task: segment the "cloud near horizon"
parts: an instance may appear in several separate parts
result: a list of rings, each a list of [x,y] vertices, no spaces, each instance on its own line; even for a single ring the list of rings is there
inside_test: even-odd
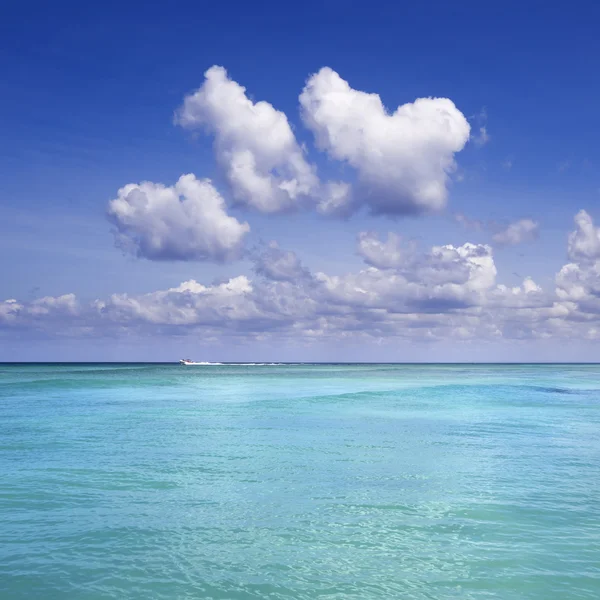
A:
[[[342,172],[353,171],[349,179],[322,180],[306,149],[297,140],[287,116],[265,100],[254,102],[241,85],[229,77],[224,67],[208,68],[200,88],[185,97],[174,118],[180,127],[212,136],[216,162],[224,175],[225,187],[220,192],[211,181],[185,173],[173,186],[149,181],[125,184],[108,204],[107,215],[114,228],[115,243],[126,252],[151,261],[206,261],[223,263],[246,257],[251,263],[251,271],[208,286],[192,278],[175,287],[138,295],[119,293],[87,303],[70,294],[24,302],[9,298],[0,304],[0,330],[62,335],[171,335],[234,336],[239,339],[372,340],[404,338],[413,341],[528,339],[575,336],[585,339],[600,339],[600,232],[587,212],[579,211],[567,245],[569,262],[557,271],[554,289],[544,289],[528,276],[515,286],[500,284],[492,245],[477,243],[434,245],[426,250],[392,231],[384,238],[372,231],[362,231],[357,236],[356,253],[366,264],[352,272],[328,273],[308,269],[301,256],[274,241],[250,251],[243,249],[251,226],[229,213],[231,207],[265,214],[288,213],[302,208],[344,218],[360,210],[390,218],[431,213],[445,208],[452,171],[456,170],[456,156],[472,137],[469,122],[449,98],[419,98],[389,111],[378,95],[355,89],[327,66],[309,77],[299,97],[301,121],[313,135],[315,144]],[[502,227],[456,215],[456,220],[476,231],[488,230],[496,246],[516,245],[535,238],[540,225],[532,219],[521,219]]]
[[[583,210],[575,218],[576,229],[569,238],[568,250],[571,261],[558,270],[555,289],[543,289],[527,276],[519,285],[510,287],[497,282],[497,271],[491,246],[472,244],[435,246],[424,252],[392,234],[383,242],[373,233],[364,232],[359,235],[357,249],[368,266],[355,272],[336,275],[309,271],[296,254],[273,243],[253,253],[256,277],[238,276],[218,284],[204,285],[192,279],[176,287],[141,295],[115,294],[104,300],[82,303],[72,294],[26,302],[9,299],[0,303],[0,330],[63,335],[108,335],[126,332],[143,336],[159,333],[170,335],[234,336],[240,339],[366,340],[403,338],[415,341],[577,338],[591,340],[600,338],[600,230]]]

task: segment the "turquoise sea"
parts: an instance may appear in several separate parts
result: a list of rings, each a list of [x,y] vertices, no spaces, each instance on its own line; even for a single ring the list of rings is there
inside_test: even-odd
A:
[[[504,599],[568,600],[600,598],[600,365],[223,365],[186,367],[158,364],[0,365],[0,599],[5,600],[38,599],[108,600],[241,599]]]

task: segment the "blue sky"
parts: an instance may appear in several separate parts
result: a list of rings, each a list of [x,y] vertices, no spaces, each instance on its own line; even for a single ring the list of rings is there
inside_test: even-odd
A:
[[[170,3],[155,7],[133,2],[122,5],[67,3],[11,5],[0,22],[2,134],[0,144],[0,360],[170,360],[185,354],[208,360],[554,360],[600,360],[598,316],[600,157],[595,137],[600,125],[598,71],[600,43],[596,30],[600,10],[595,3],[432,3],[330,2],[278,3]],[[192,213],[178,213],[181,196],[162,208],[152,203],[157,187],[119,196],[122,187],[147,181],[169,187],[190,172],[200,181],[209,178],[219,199],[209,211],[204,187],[188,201]],[[232,163],[249,152],[258,162],[275,154],[280,162],[256,168],[278,191],[269,210],[234,177]],[[410,122],[410,135],[386,120],[397,108],[421,98],[449,99],[453,107],[446,118],[459,129],[449,138],[433,115],[447,108],[438,102]],[[347,209],[328,215],[322,204],[330,182],[348,187]],[[224,112],[220,94],[235,94],[243,86],[249,113]],[[268,102],[266,118],[283,115],[281,128],[251,124],[257,102]],[[227,70],[210,97],[204,74],[216,64]],[[283,200],[280,188],[284,179],[309,190]],[[331,95],[329,72],[348,84],[346,94]],[[313,75],[312,107],[301,108],[300,95]],[[137,193],[150,202],[141,214],[129,215]],[[387,114],[369,105],[365,94],[378,94]],[[292,141],[268,147],[278,130]],[[423,190],[433,181],[443,189],[426,198]],[[343,115],[337,104],[346,98],[354,107]],[[190,279],[203,288],[179,288]],[[174,115],[188,105],[183,121]],[[581,209],[588,220],[573,221]]]

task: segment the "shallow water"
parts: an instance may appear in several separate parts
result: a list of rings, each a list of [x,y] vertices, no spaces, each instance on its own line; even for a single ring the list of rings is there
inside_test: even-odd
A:
[[[600,365],[218,365],[214,366],[71,364],[67,365],[0,365],[0,598],[13,599],[307,599],[600,599]]]

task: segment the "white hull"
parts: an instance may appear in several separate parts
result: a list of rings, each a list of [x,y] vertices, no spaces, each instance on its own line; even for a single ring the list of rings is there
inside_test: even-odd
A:
[[[197,362],[185,359],[182,359],[178,362],[182,365],[187,366],[194,366],[205,365],[203,366],[214,364],[216,363],[202,362]]]

